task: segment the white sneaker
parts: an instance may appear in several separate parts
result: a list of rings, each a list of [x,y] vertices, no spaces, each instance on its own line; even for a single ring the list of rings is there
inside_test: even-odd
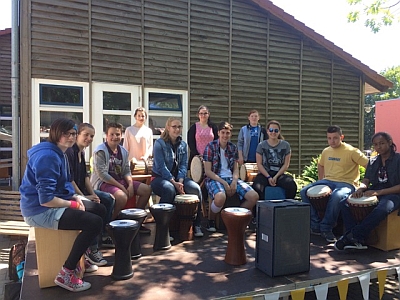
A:
[[[194,226],[194,236],[197,237],[203,237],[204,235],[201,229],[201,226]]]
[[[98,266],[94,264],[92,264],[88,261],[90,260],[85,259],[85,273],[90,273],[94,272],[98,270]]]

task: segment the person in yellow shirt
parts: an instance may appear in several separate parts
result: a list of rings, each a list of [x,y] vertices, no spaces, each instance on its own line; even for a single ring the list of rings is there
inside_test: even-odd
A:
[[[340,211],[339,203],[343,200],[347,199],[349,195],[355,191],[360,177],[359,166],[366,166],[368,163],[368,158],[358,149],[344,142],[343,143],[344,136],[340,127],[336,125],[327,127],[327,139],[329,146],[322,151],[321,157],[318,163],[318,181],[310,184],[303,188],[300,192],[302,201],[306,203],[311,203],[307,193],[308,189],[316,185],[325,185],[329,187],[332,192],[329,198],[323,219],[321,220],[315,208],[311,204],[311,234],[320,235],[325,238],[328,243],[332,243],[336,242],[336,238],[332,231],[336,224]]]

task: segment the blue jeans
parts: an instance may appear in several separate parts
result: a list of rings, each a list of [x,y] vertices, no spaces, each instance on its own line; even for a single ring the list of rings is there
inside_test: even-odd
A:
[[[400,195],[396,194],[390,194],[377,197],[379,200],[378,204],[369,215],[366,216],[361,223],[357,224],[351,212],[347,201],[342,201],[340,204],[341,211],[346,231],[346,234],[352,232],[353,238],[362,243],[367,239],[373,229],[382,221],[392,212],[396,210],[400,207]]]
[[[156,177],[152,180],[151,185],[152,190],[156,195],[160,196],[160,203],[168,203],[173,204],[177,192],[173,184],[168,180],[166,180],[161,177]],[[184,185],[184,189],[185,193],[197,195],[200,201],[199,204],[199,208],[201,207],[202,197],[202,193],[199,185],[190,178],[185,178],[183,183]],[[199,226],[201,221],[201,214],[199,209],[194,223]]]
[[[106,209],[106,216],[104,224],[104,229],[105,227],[105,225],[109,223],[111,220],[114,207],[115,203],[115,199],[110,195],[112,194],[98,190],[94,190],[95,194],[99,197],[100,201],[100,203],[104,205]]]
[[[315,231],[327,232],[332,230],[336,225],[337,220],[340,212],[340,202],[347,199],[349,195],[355,191],[355,189],[353,185],[343,182],[337,182],[329,180],[323,179],[308,185],[301,190],[300,193],[302,201],[306,203],[310,203],[310,200],[307,196],[307,190],[311,187],[317,185],[327,185],[333,191],[328,202],[325,213],[324,217],[321,221],[317,212],[314,207],[310,204],[311,214],[311,229]]]

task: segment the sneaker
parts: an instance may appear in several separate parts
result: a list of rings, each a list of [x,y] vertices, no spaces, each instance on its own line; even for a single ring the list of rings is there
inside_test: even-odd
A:
[[[337,240],[335,236],[332,231],[323,231],[322,233],[321,231],[321,236],[326,239],[327,242],[329,243],[333,243],[337,241]]]
[[[310,234],[313,235],[315,235],[320,236],[321,234],[321,233],[320,229],[315,229],[311,228],[310,230]]]
[[[92,264],[99,266],[102,266],[107,265],[108,262],[104,259],[102,253],[98,250],[92,251],[89,249],[88,249],[85,254],[85,258]]]
[[[215,221],[213,220],[208,220],[207,229],[207,231],[212,232],[216,232]]]
[[[171,243],[172,241],[173,243],[174,239],[171,235],[169,239]]]
[[[141,226],[139,230],[139,233],[144,234],[151,234],[151,230],[148,228],[142,225]]]
[[[70,291],[75,292],[85,291],[91,287],[91,284],[88,282],[86,282],[81,279],[77,277],[74,270],[70,270],[64,267],[63,267],[56,277],[54,281],[55,284]]]
[[[109,248],[115,248],[114,242],[113,241],[111,237],[109,236],[105,237],[103,237],[102,240],[102,247]]]
[[[363,250],[368,249],[368,247],[358,242],[353,239],[349,238],[345,235],[341,237],[340,237],[334,245],[334,248],[339,251],[356,249],[357,250]]]
[[[201,226],[194,226],[194,236],[197,237],[203,237],[204,235],[201,229]]]
[[[85,264],[84,262],[85,268],[85,273],[90,273],[94,272],[98,270],[98,266],[94,264],[91,264],[86,258],[85,260]]]

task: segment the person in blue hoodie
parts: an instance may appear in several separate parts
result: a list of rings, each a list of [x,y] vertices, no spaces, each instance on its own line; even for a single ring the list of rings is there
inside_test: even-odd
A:
[[[69,255],[54,281],[59,286],[74,292],[84,291],[90,288],[91,284],[80,279],[77,275],[79,271],[77,266],[80,259],[95,238],[101,233],[106,212],[104,205],[90,201],[82,201],[80,197],[74,194],[74,189],[71,181],[67,158],[64,152],[75,143],[77,133],[74,121],[66,118],[61,118],[54,121],[51,126],[48,141],[37,144],[27,151],[28,161],[20,188],[21,198],[20,204],[22,216],[27,224],[34,227],[39,227],[57,230],[81,230],[75,241]]]

